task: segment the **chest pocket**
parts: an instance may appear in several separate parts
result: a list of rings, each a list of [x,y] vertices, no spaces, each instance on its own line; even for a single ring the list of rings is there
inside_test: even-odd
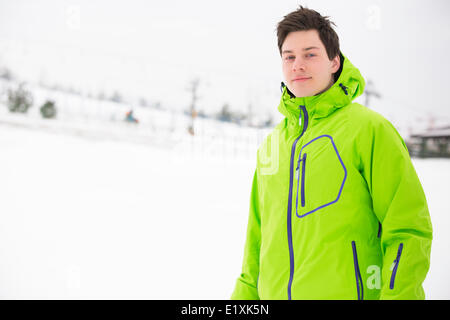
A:
[[[337,202],[340,198],[347,175],[347,171],[334,142],[332,137],[328,135],[321,135],[308,142],[301,148],[296,169],[297,186],[296,207],[296,215],[301,218],[318,211]]]

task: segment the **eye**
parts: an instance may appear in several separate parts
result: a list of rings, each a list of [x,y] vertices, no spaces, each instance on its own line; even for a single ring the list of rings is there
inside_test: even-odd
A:
[[[287,60],[294,60],[295,58],[295,56],[294,56],[290,55],[292,56],[288,56],[284,59]]]
[[[307,54],[308,58],[309,57],[315,56],[315,54]]]

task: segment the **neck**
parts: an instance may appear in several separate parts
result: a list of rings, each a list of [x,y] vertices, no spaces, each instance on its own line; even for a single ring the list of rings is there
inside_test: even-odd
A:
[[[334,83],[334,78],[332,74],[330,81],[328,85],[325,89],[320,92],[315,95],[317,95],[321,94],[329,89]]]

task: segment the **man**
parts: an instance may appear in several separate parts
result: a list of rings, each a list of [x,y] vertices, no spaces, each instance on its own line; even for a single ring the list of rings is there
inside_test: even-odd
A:
[[[266,138],[258,149],[256,170],[254,174],[242,272],[236,283],[231,299],[424,299],[423,281],[429,268],[432,234],[432,228],[425,196],[403,140],[391,123],[377,113],[352,101],[363,93],[365,82],[358,69],[340,52],[338,36],[331,26],[332,22],[315,11],[300,6],[298,10],[289,14],[278,24],[277,35],[285,81],[282,85],[282,97],[278,109],[285,117]]]

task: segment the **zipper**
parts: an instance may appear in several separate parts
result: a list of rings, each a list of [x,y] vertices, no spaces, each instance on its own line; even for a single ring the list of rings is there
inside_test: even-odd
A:
[[[391,290],[394,289],[395,276],[396,276],[398,266],[403,248],[403,243],[400,243],[397,254],[396,258],[393,263],[393,268],[390,283],[390,288]]]
[[[302,174],[301,197],[301,206],[304,207],[305,207],[305,174],[306,158],[307,154],[306,153],[303,155],[302,164]]]
[[[300,178],[300,162],[302,161],[300,157],[299,156],[299,160],[297,164],[296,172],[297,186],[296,203],[296,213],[298,216],[298,194]]]
[[[358,300],[363,300],[363,283],[359,267],[357,253],[355,241],[352,241],[352,245],[354,264],[355,272],[356,284],[357,288]]]
[[[299,216],[298,213],[298,200],[299,190],[301,189],[301,205],[303,208],[305,205],[305,196],[304,192],[305,186],[305,169],[306,153],[305,153],[302,158],[300,154],[296,170],[297,185],[296,202],[296,215]],[[302,162],[302,169],[301,188],[300,188],[299,189],[300,177],[300,162]]]
[[[293,280],[294,270],[294,257],[292,235],[292,198],[293,178],[293,174],[295,158],[295,154],[296,146],[298,141],[303,135],[307,128],[308,124],[308,116],[305,105],[300,105],[299,108],[301,109],[299,119],[301,118],[302,111],[303,111],[304,119],[303,123],[304,123],[302,132],[295,140],[292,146],[291,152],[290,167],[289,194],[288,198],[287,219],[287,228],[288,242],[290,262],[290,274],[287,291],[288,295],[288,300],[292,300],[291,293],[291,288]]]

